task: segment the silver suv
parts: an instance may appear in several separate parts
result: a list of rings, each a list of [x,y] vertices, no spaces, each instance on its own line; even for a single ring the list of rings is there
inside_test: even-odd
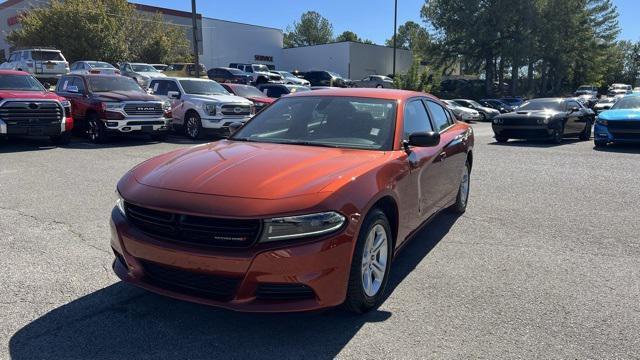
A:
[[[27,72],[34,75],[37,79],[43,83],[48,82],[52,84],[56,84],[60,77],[69,72],[69,64],[63,55],[59,50],[48,48],[33,48],[18,50],[12,52],[7,62],[0,65],[0,69],[18,70]]]

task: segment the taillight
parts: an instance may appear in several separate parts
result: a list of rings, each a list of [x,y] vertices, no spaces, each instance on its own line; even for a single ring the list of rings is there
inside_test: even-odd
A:
[[[30,61],[29,61],[26,63],[27,67],[33,67],[34,65],[34,63]]]
[[[74,123],[73,117],[69,116],[65,118],[65,131],[69,131],[73,129]]]

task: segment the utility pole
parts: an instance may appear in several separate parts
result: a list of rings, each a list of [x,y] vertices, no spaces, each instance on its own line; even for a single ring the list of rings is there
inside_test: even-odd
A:
[[[194,53],[193,52],[194,59],[195,75],[198,79],[200,76],[199,57],[198,34],[196,4],[196,0],[191,0],[192,10],[192,17],[193,39],[193,47]]]
[[[393,47],[393,70],[392,75],[393,73],[393,77],[395,80],[396,72],[396,52],[397,46],[396,48],[397,34],[397,0],[395,0],[394,13],[394,26]]]

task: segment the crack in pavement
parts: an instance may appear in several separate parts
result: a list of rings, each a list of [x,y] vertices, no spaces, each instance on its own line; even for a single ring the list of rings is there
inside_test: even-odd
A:
[[[106,254],[110,254],[110,252],[104,249],[94,245],[81,233],[73,229],[71,225],[61,221],[53,219],[44,219],[17,209],[9,208],[0,206],[0,210],[8,211],[13,212],[21,216],[26,217],[40,223],[47,224],[59,225],[66,231],[70,233],[77,238],[84,244],[94,249]]]

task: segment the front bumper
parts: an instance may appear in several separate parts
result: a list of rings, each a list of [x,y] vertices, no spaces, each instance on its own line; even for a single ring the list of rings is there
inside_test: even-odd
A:
[[[460,115],[460,119],[463,121],[479,121],[481,118],[480,114],[461,113]]]
[[[504,137],[512,139],[525,139],[532,140],[543,139],[545,140],[553,137],[555,130],[551,125],[526,125],[528,126],[520,125],[506,125],[492,124],[492,128],[496,137]]]
[[[23,136],[56,136],[61,134],[64,130],[64,123],[60,124],[31,124],[9,125],[7,123],[0,119],[0,135],[8,136],[12,135]]]
[[[148,132],[159,132],[168,131],[171,125],[171,119],[162,117],[158,118],[132,118],[121,120],[109,120],[105,119],[103,120],[106,126],[107,132],[114,133]]]
[[[623,143],[640,143],[640,129],[617,129],[614,131],[609,129],[609,127],[598,123],[594,124],[594,141],[601,141]]]
[[[155,239],[130,224],[118,210],[114,209],[110,215],[111,245],[116,255],[113,267],[118,277],[124,281],[159,294],[183,300],[240,311],[259,312],[287,312],[306,311],[339,305],[345,300],[351,259],[353,236],[348,228],[337,234],[315,240],[282,243],[258,244],[246,249],[206,249]],[[226,299],[216,298],[178,286],[168,286],[166,282],[159,281],[151,269],[158,266],[197,278],[212,277],[218,283],[233,279],[236,285]],[[278,299],[260,297],[259,289],[267,284],[302,286],[312,290],[312,296],[303,298],[288,298],[284,296]]]
[[[201,123],[204,130],[210,130],[214,131],[227,130],[229,126],[233,123],[238,122],[244,123],[250,119],[251,119],[251,116],[226,116],[201,116]]]

